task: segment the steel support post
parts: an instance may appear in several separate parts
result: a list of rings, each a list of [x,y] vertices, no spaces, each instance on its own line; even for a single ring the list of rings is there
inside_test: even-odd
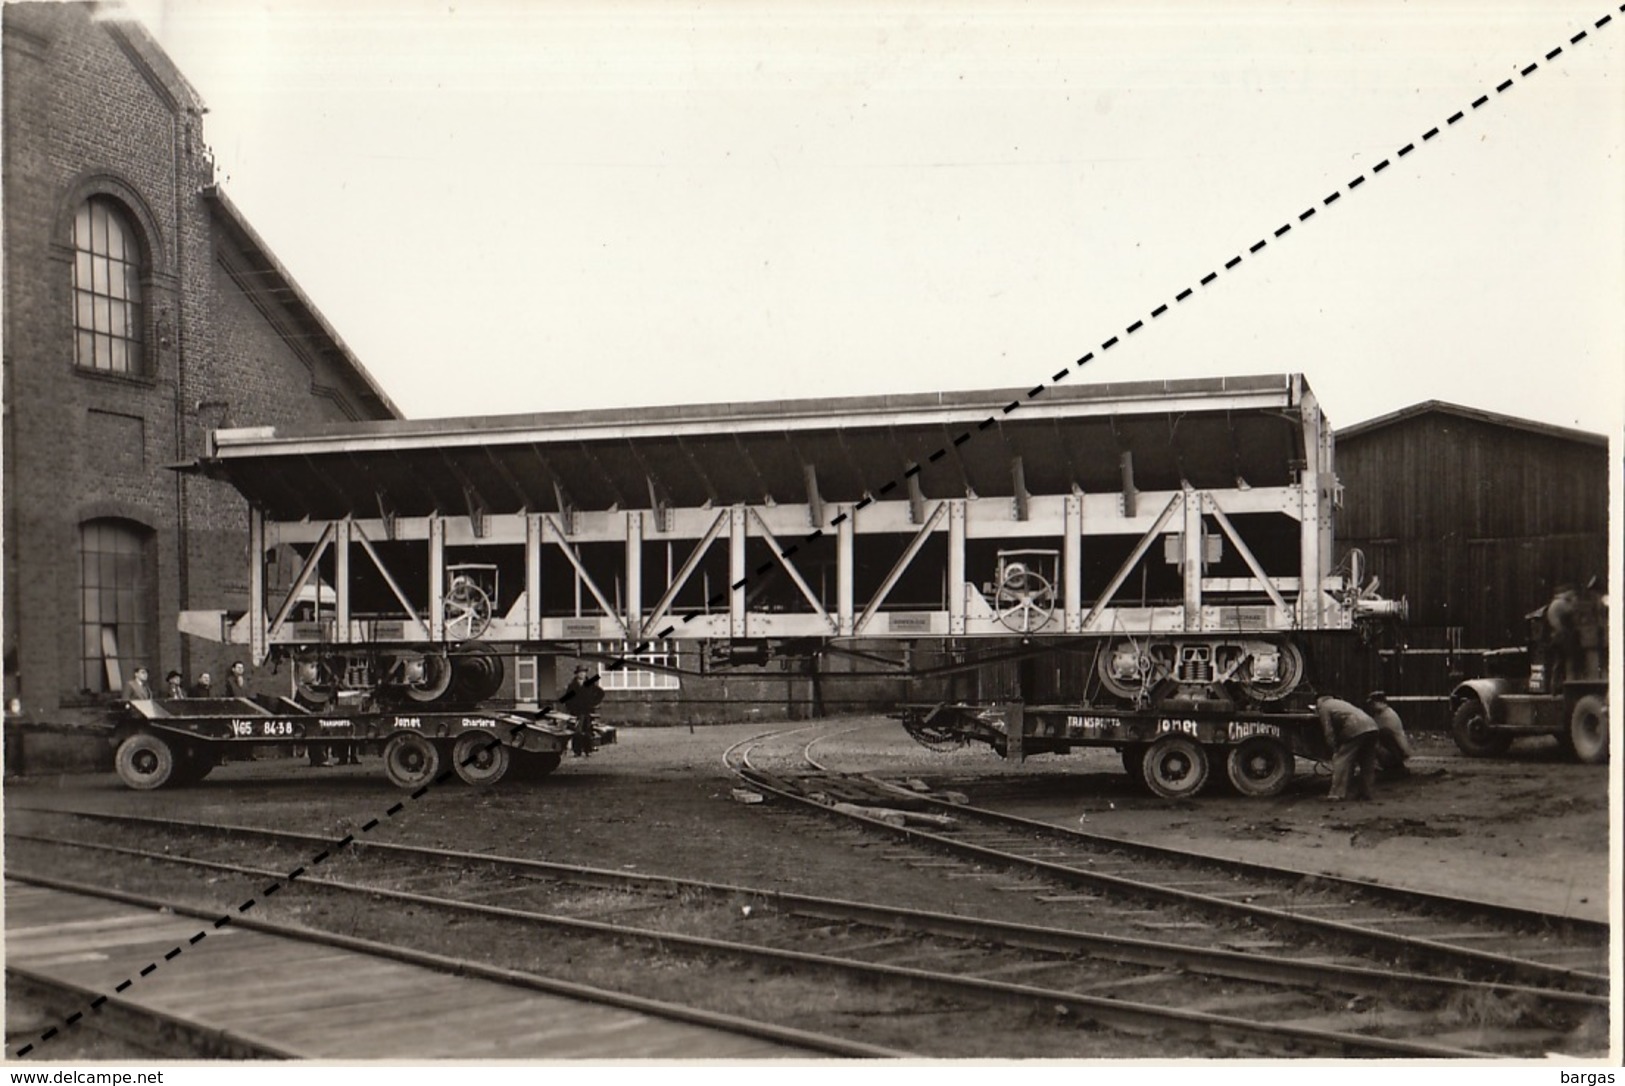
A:
[[[1065,498],[1062,566],[1063,594],[1063,630],[1067,633],[1080,633],[1082,626],[1082,556],[1083,500],[1080,494],[1068,494]]]
[[[526,606],[525,620],[527,639],[534,641],[541,639],[541,567],[542,533],[540,516],[528,514],[525,516]]]
[[[643,515],[640,510],[626,511],[625,560],[626,592],[624,601],[625,611],[625,627],[634,637],[642,629],[641,607],[642,593],[642,562],[641,549],[643,533]]]
[[[347,518],[335,524],[334,552],[335,628],[333,639],[336,643],[345,644],[350,643],[350,587],[351,583],[350,564],[352,522]],[[320,601],[319,590],[320,582],[318,576],[318,615]]]
[[[445,521],[438,515],[431,515],[429,519],[428,592],[428,621],[431,641],[439,643],[445,640],[444,575],[445,553]]]
[[[744,505],[735,505],[730,509],[729,536],[729,627],[731,636],[741,638],[747,636],[746,592],[749,586],[746,579],[746,516]]]
[[[1323,482],[1329,458],[1327,447],[1329,436],[1323,433],[1323,419],[1313,398],[1306,394],[1300,405],[1306,463],[1298,481],[1300,524],[1300,562],[1299,623],[1302,628],[1314,630],[1322,628],[1324,560],[1328,556],[1323,548],[1323,536],[1330,520],[1323,522],[1325,506]]]
[[[949,633],[962,636],[965,631],[967,586],[965,581],[966,503],[964,499],[952,499],[948,501],[949,513],[949,529],[947,587],[947,601],[949,620]]]
[[[855,513],[850,504],[839,508],[837,531],[837,598],[839,631],[842,635],[851,636],[855,620],[854,591],[854,573]]]
[[[1184,590],[1184,628],[1188,631],[1200,630],[1202,623],[1202,589],[1203,527],[1201,494],[1187,485],[1183,491],[1183,517],[1181,541],[1181,568]]]

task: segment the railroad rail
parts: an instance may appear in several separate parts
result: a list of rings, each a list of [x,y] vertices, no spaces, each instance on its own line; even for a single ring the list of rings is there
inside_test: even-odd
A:
[[[408,880],[426,878],[425,863],[464,865],[455,900],[386,888],[401,873],[371,871],[363,884],[321,879],[309,887],[378,896],[420,907],[463,911],[656,944],[697,953],[728,954],[913,987],[984,1001],[1014,1001],[1068,1009],[1078,1017],[1131,1030],[1154,1028],[1230,1038],[1257,1051],[1351,1055],[1428,1056],[1501,1054],[1493,1046],[1470,1048],[1454,1043],[1473,1031],[1449,1025],[1450,1006],[1510,1000],[1539,1010],[1550,1021],[1572,1024],[1605,1011],[1606,1001],[1591,996],[1422,976],[1412,977],[1327,963],[1285,962],[1263,955],[1155,943],[750,888],[391,843],[369,842],[364,855],[411,863]],[[469,901],[467,864],[508,873],[490,892],[508,899],[540,880],[614,888],[629,894],[682,897],[689,915],[699,894],[724,909],[758,910],[753,936],[771,914],[790,930],[772,932],[773,946],[703,938],[657,929]],[[277,872],[175,853],[177,831],[218,836],[239,847],[244,835],[304,852],[327,839],[273,830],[115,816],[116,821],[172,844],[168,853],[76,841],[73,846],[265,878]],[[1361,1036],[1337,1025],[1357,1022],[1363,1031],[1377,1018],[1361,999],[1358,1012],[1348,1011],[1348,993],[1393,993],[1406,992],[1407,1002],[1435,1001],[1436,1040],[1419,1042],[1385,1036]],[[1102,990],[1182,992],[1186,1004],[1192,999],[1185,977],[1193,971],[1252,982],[1226,988],[1229,1003],[1245,1007],[1254,1001],[1263,1013],[1252,1019],[1085,994]],[[904,961],[932,952],[953,964],[953,972],[896,964],[900,952]],[[995,979],[1027,971],[1060,973],[1040,986]],[[1562,1030],[1540,1030],[1539,1047],[1549,1048]],[[1417,1032],[1416,1012],[1403,1020],[1406,1038]],[[1271,1020],[1290,1006],[1302,1022]],[[13,831],[13,840],[62,842]],[[1525,1034],[1509,1042],[1528,1046],[1533,1039]],[[642,912],[651,905],[634,902],[626,907]],[[928,940],[940,950],[921,950]]]
[[[723,762],[752,788],[902,840],[912,846],[1026,872],[1090,891],[1102,911],[1125,899],[1176,906],[1193,914],[1224,918],[1274,930],[1304,933],[1360,953],[1423,968],[1436,965],[1460,970],[1470,976],[1602,994],[1608,992],[1608,926],[1589,921],[1376,884],[1345,877],[1328,877],[1157,846],[1135,846],[1041,822],[928,797],[861,775],[765,772],[749,763],[752,749],[782,733],[768,733],[741,741],[724,752]],[[920,819],[877,817],[877,812],[911,807],[940,813]],[[1397,926],[1410,929],[1405,933],[1383,929]]]
[[[807,1058],[811,1056],[896,1057],[902,1052],[738,1016],[586,986],[562,979],[236,914],[221,926],[221,911],[175,897],[137,894],[7,868],[7,975],[50,995],[84,997],[78,1009],[64,1017],[70,1025],[97,1020],[110,1006],[218,1056],[296,1058],[466,1058],[470,1056],[624,1058],[657,1057]],[[87,975],[111,983],[114,964],[97,953],[64,955],[61,947],[75,943],[119,952],[142,982],[115,1000],[83,981]],[[59,1031],[53,1029],[7,1054],[25,1058]],[[208,948],[187,949],[188,936],[200,930],[215,935]],[[231,952],[216,949],[223,933],[235,934]],[[248,1034],[239,1023],[245,1018],[257,1027]]]

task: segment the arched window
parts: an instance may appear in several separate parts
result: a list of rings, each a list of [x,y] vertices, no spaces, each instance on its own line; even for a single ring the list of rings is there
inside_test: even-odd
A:
[[[149,544],[152,532],[131,521],[109,518],[84,521],[80,526],[82,663],[82,688],[93,692],[120,691],[137,666],[147,666],[156,674],[156,666],[149,656],[154,647],[153,572]]]
[[[141,287],[142,273],[142,247],[131,220],[116,201],[98,195],[81,204],[74,218],[74,319],[76,335],[75,359],[80,367],[122,374],[145,373]]]

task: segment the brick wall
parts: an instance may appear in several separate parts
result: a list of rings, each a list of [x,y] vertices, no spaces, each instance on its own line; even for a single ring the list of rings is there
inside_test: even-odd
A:
[[[148,664],[156,682],[169,668],[220,675],[234,654],[204,643],[183,644],[174,622],[183,607],[240,607],[246,604],[246,510],[230,487],[164,469],[201,451],[204,432],[213,427],[370,417],[359,396],[331,392],[355,383],[317,348],[289,345],[289,332],[306,330],[266,299],[251,300],[227,269],[244,261],[217,208],[199,194],[213,179],[195,99],[142,31],[94,20],[88,4],[24,3],[4,6],[5,246],[5,696],[21,695],[34,715],[81,705],[79,524],[93,517],[121,517],[150,529],[154,643]],[[87,371],[74,365],[71,222],[78,204],[97,193],[118,200],[143,238],[148,276],[142,285],[146,374],[129,378]]]

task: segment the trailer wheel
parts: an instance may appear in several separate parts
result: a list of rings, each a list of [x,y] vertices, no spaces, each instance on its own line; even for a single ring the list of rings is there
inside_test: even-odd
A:
[[[169,782],[170,786],[187,786],[201,782],[218,763],[217,759],[208,751],[196,745],[182,746],[175,751],[175,766]]]
[[[452,749],[453,768],[459,777],[468,784],[479,786],[495,784],[508,773],[511,763],[510,750],[489,733],[469,732],[458,737]]]
[[[170,783],[175,776],[176,764],[175,752],[163,738],[148,732],[138,732],[128,738],[118,747],[115,758],[117,772],[125,784],[132,789],[149,790],[160,788]]]
[[[1458,747],[1463,753],[1473,757],[1491,757],[1505,753],[1511,744],[1512,737],[1495,731],[1491,728],[1484,705],[1475,697],[1468,697],[1454,712],[1451,725],[1452,736]]]
[[[513,763],[509,776],[522,780],[541,780],[558,769],[562,760],[562,754],[558,752],[538,752],[515,750],[512,754]]]
[[[1609,750],[1608,709],[1603,697],[1595,694],[1587,694],[1578,699],[1571,716],[1568,734],[1569,745],[1583,764],[1602,764],[1608,760]]]
[[[441,753],[435,745],[420,734],[405,732],[393,736],[386,744],[383,755],[386,775],[391,782],[400,788],[416,788],[431,782],[440,772]]]
[[[1226,757],[1226,775],[1232,786],[1243,796],[1265,798],[1281,794],[1291,779],[1295,770],[1295,760],[1290,748],[1280,739],[1267,736],[1254,736],[1231,748]]]
[[[1169,735],[1161,738],[1150,745],[1145,754],[1143,776],[1146,786],[1154,793],[1165,798],[1182,798],[1196,795],[1206,783],[1210,769],[1210,763],[1206,752],[1200,744],[1183,736]]]
[[[1131,743],[1119,748],[1124,768],[1135,787],[1143,790],[1145,786],[1144,765],[1148,745],[1143,743]]]

